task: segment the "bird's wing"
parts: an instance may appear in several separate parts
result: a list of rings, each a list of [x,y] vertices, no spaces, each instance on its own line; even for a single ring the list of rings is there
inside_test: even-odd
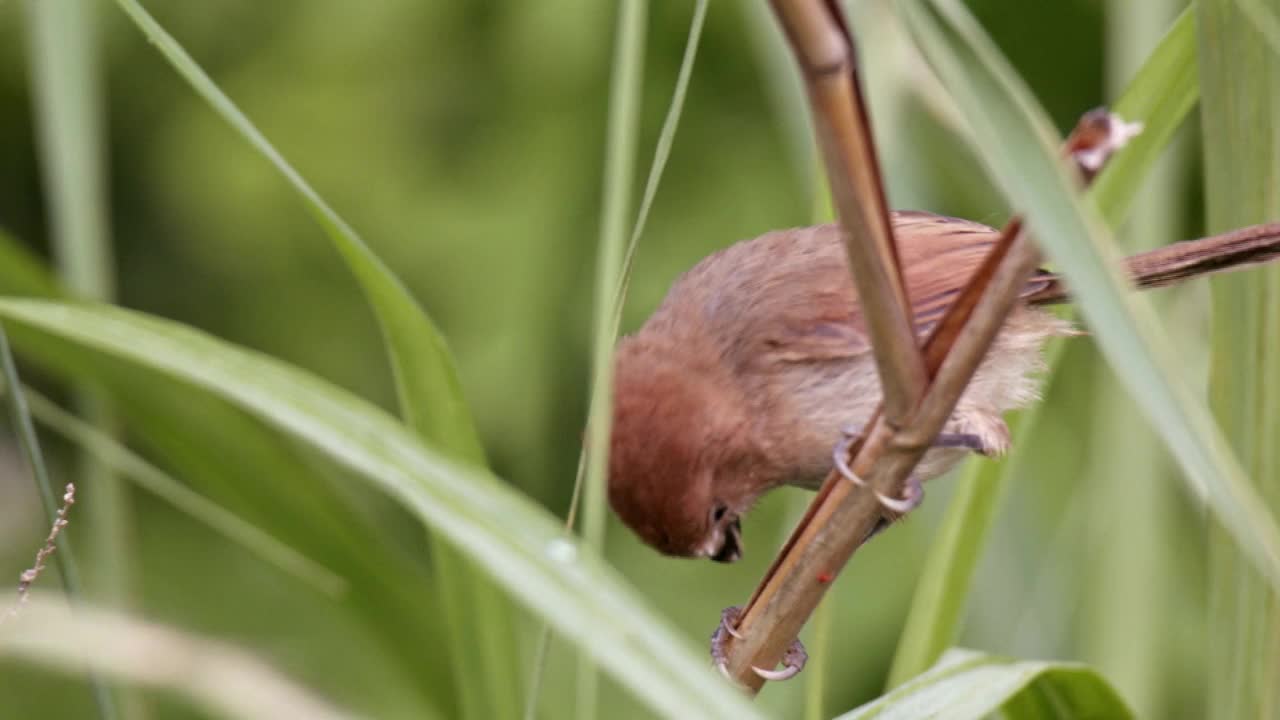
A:
[[[819,362],[853,357],[870,351],[865,319],[853,285],[837,226],[829,225],[771,233],[751,241],[755,252],[743,253],[745,263],[730,263],[738,273],[725,300],[739,317],[727,327],[737,327],[737,345],[733,353],[740,362],[751,364],[762,361]],[[924,338],[945,312],[998,237],[998,232],[982,224],[920,212],[897,212],[892,215],[917,333]],[[1028,283],[1026,295],[1042,288],[1045,281],[1037,277]],[[786,287],[787,292],[771,292],[769,286]],[[753,343],[741,343],[742,338],[755,338]]]

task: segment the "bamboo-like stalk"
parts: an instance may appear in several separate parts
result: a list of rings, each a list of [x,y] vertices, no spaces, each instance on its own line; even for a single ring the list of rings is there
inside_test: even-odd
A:
[[[864,105],[857,87],[853,43],[843,16],[835,2],[775,0],[774,8],[804,72],[815,114],[815,128],[826,160],[834,201],[845,229],[851,268],[865,316],[881,323],[869,329],[884,391],[884,402],[868,426],[850,464],[854,473],[882,495],[899,496],[903,483],[945,423],[1041,258],[1017,219],[1011,220],[985,262],[950,308],[922,351],[917,347],[892,235],[877,230],[877,216],[885,211],[884,197]],[[821,600],[834,577],[878,523],[884,512],[874,493],[862,491],[833,471],[742,613],[737,629],[742,638],[729,641],[727,671],[750,691],[758,691],[765,680],[752,669],[774,667]],[[1067,142],[1067,152],[1101,149],[1105,157],[1112,149],[1110,132],[1098,134],[1099,122],[1110,118],[1090,113]],[[1082,174],[1089,178],[1098,166],[1081,164]],[[909,334],[909,342],[897,336],[903,327]]]
[[[842,226],[852,274],[864,308],[885,400],[886,418],[894,427],[906,419],[923,393],[926,377],[917,342],[893,236],[870,124],[857,74],[855,47],[839,6],[831,0],[773,0],[774,11],[787,36],[803,73],[814,113],[814,127],[830,180],[833,202]]]

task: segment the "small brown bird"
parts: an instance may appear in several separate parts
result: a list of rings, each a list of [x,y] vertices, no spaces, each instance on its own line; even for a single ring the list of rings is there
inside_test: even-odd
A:
[[[740,517],[768,490],[786,484],[816,489],[832,466],[833,449],[844,435],[856,434],[880,402],[881,393],[863,317],[850,276],[838,225],[775,231],[710,255],[676,281],[662,304],[639,331],[619,342],[615,368],[615,403],[609,474],[609,499],[616,513],[647,543],[668,555],[735,561],[741,554]],[[1059,277],[1042,270],[1027,283],[1020,306],[1013,311],[933,448],[927,452],[909,486],[918,502],[920,482],[946,472],[970,450],[994,456],[1007,450],[1010,435],[1001,415],[1035,400],[1042,344],[1052,336],[1071,332],[1070,325],[1040,307],[1069,299]],[[917,330],[922,339],[943,314],[999,235],[981,224],[919,212],[897,212],[892,219]],[[1128,258],[1126,268],[1138,288],[1157,287],[1200,275],[1280,258],[1280,225],[1264,225],[1162,248]]]

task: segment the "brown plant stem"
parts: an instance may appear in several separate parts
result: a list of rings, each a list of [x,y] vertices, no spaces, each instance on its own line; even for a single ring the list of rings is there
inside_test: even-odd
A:
[[[765,683],[751,668],[773,668],[821,600],[831,582],[884,516],[874,491],[887,496],[900,497],[904,482],[947,420],[1041,259],[1037,248],[1030,242],[1019,218],[1011,219],[992,251],[943,318],[921,352],[917,345],[892,235],[883,231],[884,197],[865,110],[857,83],[852,39],[837,3],[827,0],[774,0],[773,6],[802,68],[814,107],[816,131],[827,165],[833,195],[845,232],[852,273],[866,317],[880,321],[869,328],[885,399],[852,452],[851,469],[870,486],[862,491],[834,471],[830,473],[807,512],[743,610],[737,629],[741,638],[728,642],[728,672],[753,693]],[[1112,133],[1113,116],[1097,111],[1086,114],[1064,146],[1085,181],[1090,180],[1130,130],[1121,124]]]
[[[773,0],[773,9],[790,42],[802,72],[813,108],[814,128],[830,180],[833,203],[843,229],[851,271],[863,305],[883,391],[886,417],[894,426],[906,419],[923,393],[926,378],[893,235],[873,137],[857,73],[855,48],[838,4],[832,0]]]

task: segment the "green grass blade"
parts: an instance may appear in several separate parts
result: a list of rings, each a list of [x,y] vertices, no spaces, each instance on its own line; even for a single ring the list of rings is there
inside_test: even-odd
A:
[[[614,306],[614,318],[612,334],[616,338],[632,272],[635,256],[668,161],[692,74],[710,0],[696,0],[685,47],[672,96],[657,142],[636,219],[629,238],[619,274],[618,291]]]
[[[1073,544],[1058,557],[1078,557],[1082,593],[1073,633],[1081,660],[1098,669],[1118,690],[1139,717],[1168,717],[1174,708],[1164,700],[1179,683],[1172,677],[1178,667],[1165,642],[1167,628],[1179,622],[1167,599],[1179,593],[1178,571],[1189,564],[1179,544],[1189,536],[1178,513],[1184,498],[1169,492],[1165,476],[1174,471],[1162,444],[1109,372],[1093,372],[1092,412],[1081,420],[1089,425],[1087,460],[1073,497],[1083,497],[1084,519],[1063,534],[1088,539]],[[1129,179],[1137,191],[1128,220],[1117,236],[1127,253],[1142,251],[1190,235],[1183,217],[1181,192],[1190,178],[1186,143],[1171,143],[1147,177]],[[1143,76],[1152,51],[1171,18],[1193,16],[1183,0],[1150,0],[1142,3],[1116,3],[1106,6],[1107,86],[1118,90],[1152,80]],[[1200,380],[1196,358],[1201,344],[1197,303],[1187,302],[1203,288],[1187,287],[1152,295],[1152,301],[1168,327],[1172,341],[1184,349],[1182,358]],[[1099,365],[1092,350],[1084,360],[1091,365]],[[1193,97],[1198,97],[1198,72],[1190,72],[1196,79]],[[1194,50],[1187,65],[1196,67]],[[1193,31],[1187,41],[1195,48]]]
[[[971,462],[957,483],[956,493],[945,515],[923,569],[889,677],[889,687],[894,687],[930,667],[955,640],[972,578],[1000,502],[1021,456],[1015,447],[1015,455],[1008,463]],[[1194,13],[1184,11],[1114,105],[1124,118],[1144,122],[1144,132],[1110,163],[1088,192],[1110,226],[1119,224],[1137,197],[1132,188],[1139,185],[1197,100],[1199,88],[1194,71],[1196,54]],[[1036,424],[1043,405],[1033,406],[1011,422],[1013,437],[1024,437]],[[1056,344],[1047,359],[1050,368],[1055,368],[1063,347]]]
[[[1078,305],[1103,354],[1139,407],[1144,411],[1180,465],[1192,491],[1205,499],[1214,515],[1230,531],[1236,543],[1272,584],[1280,588],[1280,531],[1255,490],[1245,478],[1222,433],[1205,407],[1181,378],[1157,319],[1144,298],[1129,292],[1120,276],[1119,256],[1092,207],[1081,201],[1069,173],[1057,156],[1056,140],[1047,119],[973,19],[956,3],[929,4],[914,0],[903,3],[910,27],[988,152],[982,157],[1015,206],[1025,210],[1036,236],[1073,288]]]
[[[53,527],[58,518],[60,492],[54,490],[26,400],[21,390],[21,383],[4,327],[0,324],[0,373],[11,390],[8,394],[10,411],[18,442],[27,461],[37,488],[49,527]],[[54,563],[58,569],[64,591],[73,602],[80,602],[83,598],[81,578],[76,556],[67,533],[62,531],[55,539]],[[90,682],[98,716],[104,720],[112,720],[120,715],[110,689],[97,676],[90,676]]]
[[[178,324],[121,309],[3,298],[0,309],[19,347],[53,369],[73,369],[82,376],[97,372],[97,363],[76,363],[74,358],[102,354],[207,391],[237,406],[357,474],[394,499],[469,556],[514,597],[553,624],[558,631],[589,652],[622,685],[660,714],[683,717],[757,717],[754,707],[712,671],[705,659],[644,603],[591,548],[566,540],[554,517],[482,469],[457,462],[429,448],[393,418],[363,400],[271,358],[239,348]]]
[[[584,544],[603,552],[606,514],[606,477],[612,416],[613,354],[616,331],[614,303],[620,292],[622,266],[638,136],[641,87],[648,6],[646,0],[624,0],[619,4],[616,18],[614,55],[610,91],[602,194],[603,198],[597,255],[592,351],[592,375],[582,507]],[[585,654],[579,659],[576,716],[583,720],[595,717],[597,709],[598,681],[589,656]]]
[[[25,388],[25,395],[31,414],[37,422],[73,442],[121,475],[234,542],[271,564],[330,595],[344,593],[347,583],[343,578],[184,485],[123,445],[116,439],[65,411],[47,398],[29,388]],[[46,298],[62,297],[65,293],[41,261],[10,236],[0,231],[0,294],[25,295]],[[0,384],[0,393],[8,385]]]
[[[33,84],[42,172],[51,210],[52,244],[59,272],[65,286],[78,296],[108,302],[114,294],[114,279],[103,163],[105,153],[102,142],[101,92],[97,75],[99,64],[95,4],[87,0],[42,0],[28,3],[30,23]]]
[[[347,223],[320,196],[182,48],[135,0],[116,0],[120,7],[201,97],[257,151],[273,165],[298,194],[306,208],[323,229],[358,280],[382,326],[402,406],[408,424],[425,429],[435,445],[469,459],[479,459],[483,453],[446,344],[443,337],[402,284]],[[431,398],[430,403],[415,402],[416,398]]]
[[[909,720],[945,717],[949,720],[980,720],[1004,708],[1003,717],[1011,719],[1032,718],[1071,720],[1079,718],[1101,718],[1123,720],[1133,715],[1112,687],[1092,669],[1077,663],[1009,660],[958,648],[949,652],[929,671],[911,680],[892,692],[847,714],[839,716],[838,720]],[[1027,693],[1041,696],[1042,702],[1028,701]]]
[[[28,3],[32,80],[44,190],[50,211],[51,241],[58,276],[71,295],[109,303],[115,294],[106,179],[102,95],[99,78],[98,4],[93,0],[40,0]],[[84,523],[91,537],[86,558],[86,593],[114,607],[127,607],[136,592],[136,549],[132,541],[133,515],[127,485],[92,456],[79,456],[74,476],[82,490]],[[117,424],[112,410],[91,388],[77,387],[73,401],[78,413],[94,425],[108,432]],[[142,713],[138,696],[117,693],[118,703],[126,717]]]
[[[612,310],[613,319],[610,336],[615,339],[618,334],[636,254],[655,198],[662,179],[683,111],[685,99],[692,74],[709,4],[708,0],[697,0],[694,7],[686,44],[669,107],[659,134],[636,221],[632,229],[620,270],[617,291]],[[540,695],[546,657],[550,642],[549,628],[545,626],[540,630],[533,658],[529,693],[523,718],[531,720],[536,716],[537,704]],[[570,530],[574,526],[587,470],[587,447],[580,455],[569,507],[566,517],[566,528]],[[585,707],[593,704],[588,697],[581,700]],[[589,696],[593,692],[588,685],[583,692]]]
[[[1214,231],[1280,218],[1280,103],[1275,84],[1280,81],[1280,48],[1268,40],[1277,15],[1277,3],[1203,0],[1199,4],[1203,135],[1207,225]],[[1280,268],[1268,267],[1249,274],[1215,279],[1212,283],[1214,305],[1210,392],[1215,412],[1257,488],[1273,512],[1280,508],[1280,419],[1280,310]],[[1208,718],[1260,718],[1280,715],[1280,692],[1274,680],[1280,670],[1280,647],[1274,642],[1280,629],[1280,611],[1274,591],[1229,542],[1229,528],[1213,527],[1210,532],[1208,637]]]
[[[197,93],[255,149],[269,161],[293,187],[354,274],[379,322],[395,381],[400,409],[407,423],[431,443],[461,460],[484,465],[484,452],[458,380],[456,369],[444,338],[405,287],[356,233],[315,191],[168,33],[134,0],[116,1]],[[517,662],[520,656],[511,610],[496,591],[448,549],[435,542],[432,553],[451,634],[451,650],[465,716],[477,718],[516,718],[522,694]]]
[[[583,509],[583,535],[587,543],[600,548],[603,544],[605,513],[605,477],[612,410],[613,304],[618,295],[638,131],[640,93],[647,5],[643,0],[625,0],[620,6],[617,18],[613,77],[611,87],[601,220],[596,278],[596,308],[593,328],[591,414],[589,418],[587,464]]]
[[[114,438],[59,407],[52,401],[28,387],[23,387],[23,394],[32,416],[37,422],[78,446],[114,472],[250,551],[268,563],[331,596],[341,595],[347,588],[347,581],[327,568],[273,537],[268,533],[192,490],[123,445]],[[0,393],[7,392],[6,382],[0,389]]]
[[[1128,121],[1143,121],[1143,132],[1131,140],[1095,180],[1089,193],[1105,221],[1114,227],[1124,218],[1144,183],[1144,177],[1199,99],[1200,93],[1196,41],[1196,17],[1194,9],[1187,9],[1179,15],[1156,48],[1133,76],[1123,94],[1112,106],[1112,110]]]

